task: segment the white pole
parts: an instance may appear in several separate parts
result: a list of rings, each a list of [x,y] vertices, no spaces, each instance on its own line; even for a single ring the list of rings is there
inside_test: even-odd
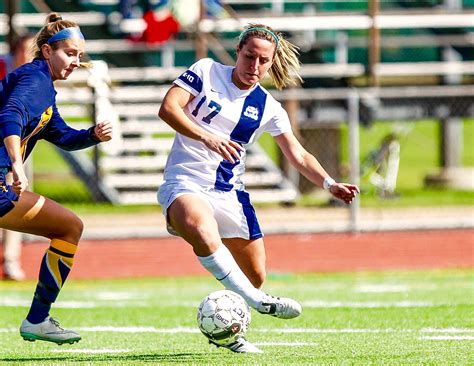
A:
[[[350,182],[359,185],[360,183],[360,152],[359,129],[359,96],[357,90],[353,88],[348,95],[348,114],[349,136],[349,149],[350,171]],[[350,218],[349,227],[350,231],[355,232],[359,231],[360,200],[359,196],[354,200],[350,206]]]

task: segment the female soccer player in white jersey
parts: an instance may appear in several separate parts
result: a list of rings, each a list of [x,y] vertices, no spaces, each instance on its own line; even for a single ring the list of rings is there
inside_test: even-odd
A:
[[[265,278],[265,252],[263,238],[255,212],[241,179],[245,168],[246,147],[255,142],[263,132],[269,132],[274,138],[286,157],[298,170],[315,184],[329,190],[331,194],[347,203],[351,202],[359,191],[358,186],[342,183],[336,183],[326,172],[314,157],[305,150],[292,133],[288,115],[282,107],[259,83],[268,71],[277,89],[281,89],[293,81],[290,75],[298,75],[299,64],[297,49],[280,34],[261,24],[252,24],[241,33],[237,47],[237,59],[235,67],[222,65],[210,59],[202,59],[177,78],[165,97],[158,115],[177,131],[176,137],[165,168],[165,181],[159,190],[158,199],[167,218],[169,232],[180,236],[190,243],[201,264],[219,280],[226,288],[242,295],[251,307],[262,313],[285,319],[297,317],[301,312],[301,305],[291,299],[271,296],[260,290]],[[225,347],[235,352],[262,352],[243,338]]]

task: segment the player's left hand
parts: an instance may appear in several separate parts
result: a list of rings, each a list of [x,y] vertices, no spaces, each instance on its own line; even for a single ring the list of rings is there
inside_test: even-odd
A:
[[[97,139],[98,140],[102,142],[108,141],[112,139],[113,132],[112,129],[112,125],[109,121],[105,121],[97,124],[94,129],[94,135]]]
[[[344,183],[334,183],[330,188],[329,190],[333,196],[343,201],[347,204],[348,204],[352,203],[353,199],[360,193],[360,190],[358,186],[350,184]]]

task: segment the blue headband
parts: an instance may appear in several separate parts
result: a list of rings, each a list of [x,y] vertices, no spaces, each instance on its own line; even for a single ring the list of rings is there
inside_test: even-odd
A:
[[[242,32],[240,39],[242,40],[245,35],[249,32],[252,31],[262,31],[266,32],[272,36],[275,40],[276,44],[276,48],[278,48],[279,44],[279,39],[277,35],[269,29],[261,27],[251,27]]]
[[[47,43],[50,44],[54,42],[69,39],[78,38],[84,40],[84,37],[78,27],[70,27],[68,28],[63,29],[52,36],[48,39]]]

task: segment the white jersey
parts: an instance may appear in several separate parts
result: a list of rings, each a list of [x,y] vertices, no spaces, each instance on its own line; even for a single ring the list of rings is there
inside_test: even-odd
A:
[[[220,64],[210,59],[202,59],[194,64],[185,72],[175,80],[174,84],[193,94],[194,98],[184,109],[187,116],[193,121],[206,130],[214,134],[240,143],[244,148],[256,141],[263,132],[269,132],[273,137],[292,130],[286,110],[261,86],[257,84],[250,90],[241,90],[236,87],[231,79],[233,67]],[[212,187],[221,191],[244,190],[241,178],[245,170],[245,150],[241,154],[241,159],[233,164],[223,159],[221,155],[209,149],[201,142],[187,137],[177,133],[165,169],[165,178],[167,182],[177,180],[188,180],[205,187]]]

